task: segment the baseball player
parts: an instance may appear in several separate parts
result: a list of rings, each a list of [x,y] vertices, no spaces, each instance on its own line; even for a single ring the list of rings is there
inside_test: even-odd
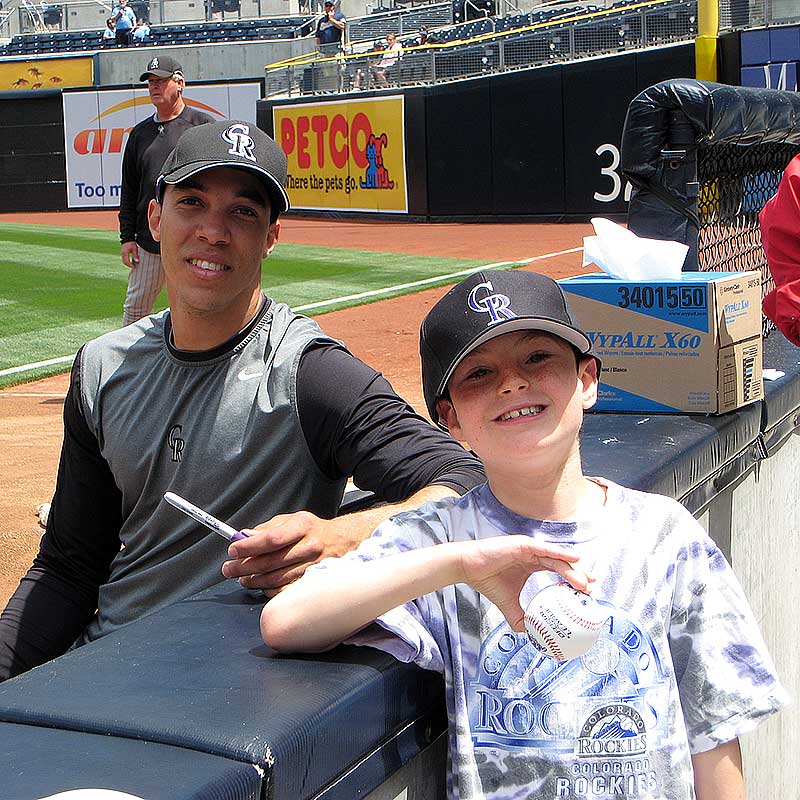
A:
[[[744,793],[738,737],[787,700],[756,623],[731,568],[698,522],[676,500],[629,489],[582,473],[578,438],[584,413],[597,399],[599,365],[587,336],[576,325],[559,285],[537,273],[484,271],[458,284],[428,313],[421,331],[422,382],[429,413],[456,438],[467,441],[484,463],[489,481],[461,498],[447,498],[388,520],[350,556],[319,563],[262,609],[264,641],[277,650],[323,650],[341,641],[371,645],[444,675],[450,721],[449,797],[464,800],[510,800],[514,798],[668,798],[672,800],[742,800]],[[525,634],[523,605],[559,577],[592,594],[608,617],[598,642],[581,657],[561,662],[542,654]]]
[[[77,640],[84,642],[115,632],[120,626],[228,578],[271,595],[301,574],[310,562],[350,550],[398,506],[384,506],[336,518],[347,479],[402,508],[430,499],[463,493],[485,479],[479,463],[458,444],[412,411],[381,375],[357,359],[309,319],[268,298],[261,290],[262,261],[277,245],[281,214],[288,210],[286,155],[272,139],[247,121],[220,121],[188,129],[164,165],[149,212],[151,234],[160,244],[171,308],[89,342],[76,357],[64,411],[65,432],[55,493],[39,554],[0,618],[0,681],[61,654]],[[171,491],[248,534],[236,556],[226,561],[226,542],[162,500]]]
[[[122,262],[130,269],[127,292],[123,309],[123,325],[128,325],[149,314],[164,283],[159,244],[154,240],[148,227],[147,214],[150,201],[154,198],[156,182],[165,159],[175,146],[182,133],[191,127],[213,121],[210,116],[187,106],[183,98],[185,83],[182,66],[170,56],[159,55],[150,59],[139,80],[147,82],[151,100],[156,109],[154,115],[142,121],[133,128],[127,141],[123,158],[119,218]]]

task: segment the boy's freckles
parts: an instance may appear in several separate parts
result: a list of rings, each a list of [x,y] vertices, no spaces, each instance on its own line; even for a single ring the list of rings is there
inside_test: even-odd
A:
[[[518,331],[499,336],[476,349],[457,367],[448,385],[449,399],[440,401],[439,410],[452,436],[468,443],[484,461],[498,465],[538,453],[540,459],[546,453],[565,458],[576,446],[584,409],[590,406],[596,389],[596,371],[593,361],[583,361],[577,367],[574,352],[570,345],[559,338],[533,331]]]

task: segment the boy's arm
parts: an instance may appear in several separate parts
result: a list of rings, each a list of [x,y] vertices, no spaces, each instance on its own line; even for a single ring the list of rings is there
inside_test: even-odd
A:
[[[695,790],[697,800],[744,800],[745,796],[741,754],[738,738],[710,750],[692,756]]]
[[[416,598],[455,583],[468,583],[497,606],[515,630],[524,631],[524,614],[518,599],[523,585],[533,571],[550,570],[558,573],[581,591],[589,588],[590,580],[577,563],[578,556],[553,545],[536,543],[530,536],[508,535],[475,541],[446,543],[395,554],[368,561],[348,558],[311,573],[285,589],[264,607],[261,617],[261,632],[265,642],[275,650],[319,652],[340,643],[386,612]]]

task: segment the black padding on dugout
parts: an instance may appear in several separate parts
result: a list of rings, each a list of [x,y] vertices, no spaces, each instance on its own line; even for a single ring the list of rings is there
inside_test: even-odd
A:
[[[621,166],[623,173],[634,182],[646,180],[655,175],[661,161],[661,149],[667,146],[670,112],[681,112],[696,131],[696,140],[745,145],[772,142],[800,145],[800,97],[797,93],[726,85],[690,79],[664,81],[646,89],[632,101],[628,110],[622,135]]]
[[[621,414],[592,413],[586,416],[581,438],[581,453],[586,474],[604,476],[631,488],[663,494],[682,501],[692,512],[702,507],[706,501],[755,463],[756,455],[753,447],[759,437],[762,411],[760,402],[721,416]],[[734,475],[726,471],[727,465],[741,456],[745,458]],[[692,495],[699,487],[705,487],[701,495]]]
[[[265,772],[271,800],[300,800],[314,796],[347,769],[363,763],[370,780],[381,780],[401,767],[401,760],[432,741],[446,727],[440,676],[396,661],[390,656],[369,648],[342,647],[321,656],[276,657],[260,642],[259,614],[265,600],[260,593],[247,593],[234,582],[227,582],[129,625],[119,631],[0,685],[0,720],[147,740],[259,765]],[[421,736],[406,736],[399,748],[394,735],[416,720],[423,720]],[[361,795],[375,787],[369,784],[358,787]],[[365,758],[377,752],[375,761]]]
[[[0,722],[0,796],[9,800],[31,800],[70,790],[99,788],[121,792],[149,800],[260,800],[262,780],[255,766],[184,749],[128,739]]]
[[[493,206],[491,165],[492,161],[492,148],[489,106],[489,81],[476,80],[431,87],[426,97],[428,182],[428,205],[431,216],[491,214]]]

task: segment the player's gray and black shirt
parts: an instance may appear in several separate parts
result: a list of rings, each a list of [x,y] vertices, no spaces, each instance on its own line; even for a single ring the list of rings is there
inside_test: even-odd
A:
[[[486,480],[479,462],[413,411],[382,376],[321,332],[314,322],[266,299],[261,310],[249,326],[217,349],[198,353],[178,351],[172,343],[168,310],[88,343],[75,360],[64,410],[65,432],[55,495],[40,552],[0,618],[0,681],[65,652],[76,639],[95,639],[130,621],[223,580],[219,569],[226,556],[226,543],[162,501],[164,491],[174,491],[238,528],[251,527],[277,514],[306,509],[326,519],[335,515],[348,477],[389,502],[401,500],[433,482],[464,492]]]

